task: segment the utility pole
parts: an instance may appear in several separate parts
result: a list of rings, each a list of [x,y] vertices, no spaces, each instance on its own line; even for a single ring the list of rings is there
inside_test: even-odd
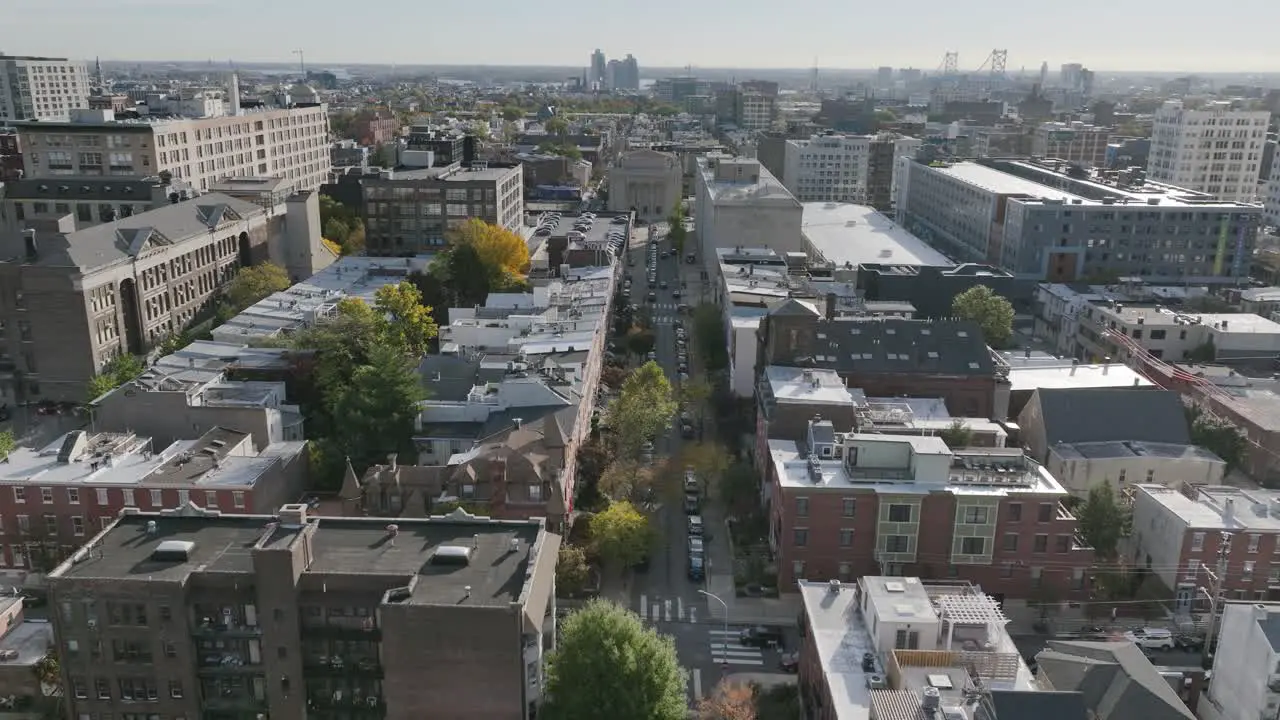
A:
[[[292,51],[292,54],[296,54],[299,57],[300,69],[304,82],[306,77],[305,65],[305,61],[304,50],[300,49],[296,49]]]
[[[1208,591],[1210,603],[1210,617],[1205,639],[1205,652],[1207,657],[1214,645],[1215,635],[1218,628],[1217,616],[1223,600],[1223,593],[1231,542],[1234,534],[1225,531],[1221,533],[1215,569],[1211,570],[1202,563],[1201,567],[1212,582]]]

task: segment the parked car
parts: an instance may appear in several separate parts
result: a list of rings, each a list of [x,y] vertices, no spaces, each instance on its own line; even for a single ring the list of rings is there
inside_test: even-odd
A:
[[[704,548],[703,539],[698,536],[689,536],[688,540],[689,550],[690,554],[696,554],[701,556],[704,552]]]
[[[690,424],[686,423],[682,423],[680,430],[682,439],[693,439],[695,435],[694,427]]]
[[[705,559],[701,556],[690,555],[688,559],[688,567],[687,571],[688,577],[691,581],[698,582],[702,581],[705,575]]]
[[[692,467],[686,466],[684,470],[684,475],[683,486],[686,493],[700,494],[700,486],[697,479],[695,471]]]
[[[779,667],[783,672],[790,673],[794,673],[798,672],[798,665],[799,653],[795,652],[784,653],[780,656]]]
[[[767,648],[779,645],[783,642],[783,634],[780,628],[766,626],[756,626],[744,629],[740,632],[739,641],[742,646]]]
[[[1162,628],[1153,628],[1147,627],[1125,633],[1125,638],[1136,644],[1142,649],[1158,649],[1164,651],[1172,650],[1175,644],[1173,635],[1170,630]]]
[[[700,515],[690,515],[688,518],[688,534],[691,536],[702,536],[704,528],[703,521]]]
[[[1205,637],[1201,635],[1185,634],[1175,636],[1175,646],[1187,652],[1203,652],[1205,644]]]
[[[689,494],[684,495],[684,509],[686,514],[691,515],[697,515],[700,511],[700,500],[697,495]]]

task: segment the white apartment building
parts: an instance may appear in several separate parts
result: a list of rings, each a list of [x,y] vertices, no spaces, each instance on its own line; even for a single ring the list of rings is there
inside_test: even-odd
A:
[[[922,140],[894,135],[858,135],[824,134],[805,139],[786,140],[784,152],[784,185],[801,202],[827,202],[873,204],[874,185],[887,183],[888,198],[896,197],[897,166],[902,158],[913,156],[919,150]],[[888,154],[886,145],[892,145],[892,156]]]
[[[802,229],[803,205],[758,160],[711,153],[698,159],[695,174],[695,206],[694,211],[700,255],[712,269],[717,248],[749,247],[770,249],[780,253],[803,251]]]
[[[1198,714],[1206,720],[1271,719],[1280,714],[1280,603],[1266,602],[1262,603],[1229,603],[1225,605],[1220,625],[1218,649],[1214,656],[1212,684],[1201,701]]]
[[[88,108],[89,76],[85,63],[61,58],[13,56],[0,53],[0,121],[51,120],[67,120],[72,110]]]
[[[35,122],[18,124],[26,178],[58,176],[149,176],[167,172],[202,192],[218,180],[230,177],[281,177],[289,180],[288,191],[315,191],[327,180],[330,166],[328,113],[325,105],[252,109],[205,117],[166,116],[118,121],[111,110],[76,110],[67,122]]]
[[[1097,361],[1109,356],[1121,361],[1129,356],[1128,344],[1136,344],[1157,358],[1174,362],[1197,359],[1196,353],[1212,351],[1212,357],[1199,359],[1217,361],[1259,361],[1280,356],[1280,323],[1249,313],[1184,313],[1161,306],[1140,306],[1117,302],[1086,306],[1078,316],[1076,343],[1082,358]],[[1129,338],[1122,340],[1117,335]]]
[[[738,124],[740,129],[747,130],[760,130],[767,129],[772,125],[775,112],[776,102],[775,98],[762,93],[748,93],[740,94],[739,101]]]
[[[1130,482],[1155,483],[1174,488],[1181,487],[1184,483],[1198,485],[1220,485],[1226,470],[1225,461],[1206,449],[1192,445],[1131,441],[1102,441],[1075,443],[1057,443],[1049,448],[1045,465],[1070,493],[1082,498],[1086,497],[1091,489],[1100,484],[1109,485],[1115,495],[1120,496]]]
[[[1070,123],[1050,122],[1044,123],[1037,127],[1032,138],[1032,155],[1047,158],[1058,159],[1091,167],[1104,167],[1106,163],[1106,153],[1113,134],[1112,129],[1075,121]]]
[[[1148,166],[1148,179],[1217,196],[1222,201],[1251,202],[1255,199],[1270,112],[1265,110],[1249,111],[1236,109],[1229,101],[1212,102],[1199,109],[1186,109],[1180,100],[1168,100],[1155,113]]]

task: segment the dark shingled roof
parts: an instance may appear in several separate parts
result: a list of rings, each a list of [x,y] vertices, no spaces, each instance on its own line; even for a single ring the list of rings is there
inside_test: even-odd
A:
[[[1195,720],[1195,716],[1187,707],[1137,646],[1132,642],[1051,641],[1037,656],[1041,675],[1046,676],[1056,689],[1081,691],[1085,705],[1101,720]]]
[[[1179,395],[1175,392],[1145,388],[1042,388],[1036,391],[1044,424],[1046,444],[1095,442],[1115,440],[1191,444],[1184,408]]]
[[[989,696],[989,702],[981,706],[975,714],[975,720],[1088,720],[1088,712],[1082,693],[1075,691],[1031,691],[991,690]]]
[[[891,318],[876,319],[840,318],[829,320],[823,318],[816,321],[816,331],[821,337],[816,340],[813,359],[794,358],[794,362],[775,362],[781,365],[799,365],[859,373],[920,373],[963,376],[991,376],[996,372],[993,360],[978,325],[969,321],[938,321]]]

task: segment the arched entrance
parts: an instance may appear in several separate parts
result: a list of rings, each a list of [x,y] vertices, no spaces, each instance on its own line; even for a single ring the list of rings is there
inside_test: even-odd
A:
[[[120,282],[119,289],[124,326],[123,330],[125,345],[129,352],[136,355],[142,354],[145,350],[143,338],[139,304],[135,281],[131,278],[126,278]]]

